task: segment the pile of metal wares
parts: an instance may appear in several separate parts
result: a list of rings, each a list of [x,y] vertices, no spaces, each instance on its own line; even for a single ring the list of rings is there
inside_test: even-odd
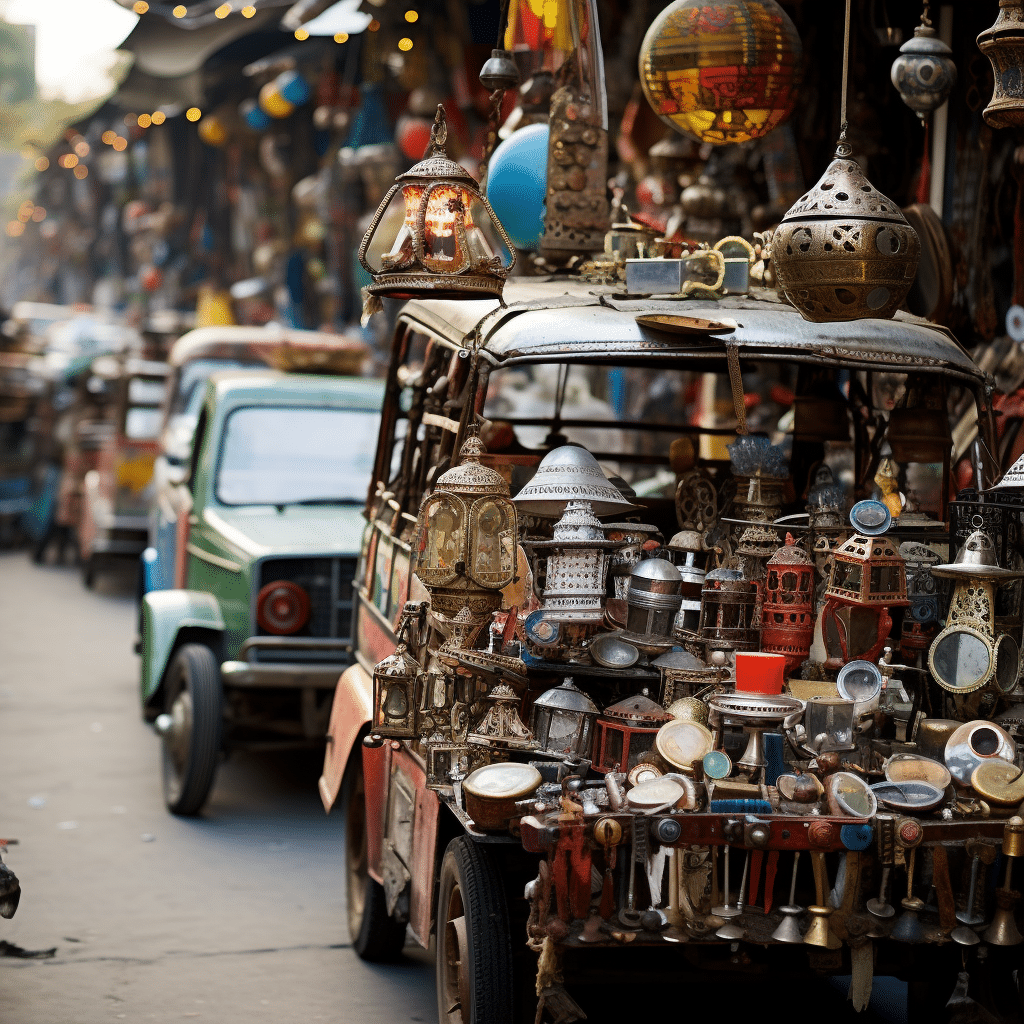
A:
[[[411,741],[424,756],[429,784],[472,831],[504,837],[541,856],[538,878],[531,885],[530,944],[627,943],[803,943],[825,958],[847,945],[861,1005],[870,989],[872,942],[1018,945],[1014,860],[1024,854],[1024,777],[1017,748],[1024,737],[1024,698],[1019,697],[1024,467],[1017,467],[991,492],[964,492],[950,506],[950,547],[893,535],[892,501],[864,500],[845,511],[841,492],[824,472],[809,497],[806,515],[779,520],[789,471],[781,451],[762,439],[742,435],[729,448],[732,473],[727,487],[694,468],[677,480],[678,533],[666,540],[582,446],[554,448],[515,497],[474,436],[465,443],[460,464],[444,473],[420,511],[414,550],[416,572],[431,601],[406,607],[399,651],[376,667],[374,734]]]

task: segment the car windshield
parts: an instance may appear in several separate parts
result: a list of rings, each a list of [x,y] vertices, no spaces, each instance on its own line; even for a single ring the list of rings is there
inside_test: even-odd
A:
[[[173,397],[170,410],[171,414],[181,413],[191,408],[195,403],[196,396],[204,394],[202,386],[214,372],[263,367],[266,363],[253,359],[208,358],[191,360],[181,367],[177,388]]]
[[[228,505],[364,502],[369,487],[379,423],[379,413],[370,410],[281,407],[246,407],[231,412],[226,423],[216,482],[217,500]]]

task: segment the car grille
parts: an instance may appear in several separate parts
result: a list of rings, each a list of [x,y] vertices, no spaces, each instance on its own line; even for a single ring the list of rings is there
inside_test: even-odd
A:
[[[293,636],[300,637],[327,638],[352,642],[353,584],[357,561],[355,557],[331,558],[301,558],[273,559],[262,562],[260,566],[257,591],[270,582],[284,580],[292,582],[303,588],[309,596],[311,609],[308,623]],[[325,650],[258,651],[257,660],[264,662],[313,662],[338,663],[351,661],[351,655],[337,648]],[[255,636],[272,635],[257,625]]]

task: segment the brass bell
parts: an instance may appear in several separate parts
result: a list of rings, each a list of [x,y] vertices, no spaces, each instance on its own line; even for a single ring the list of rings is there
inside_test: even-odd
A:
[[[996,911],[992,921],[983,934],[984,941],[994,945],[1009,946],[1021,944],[1024,940],[1016,924],[1014,913],[1014,909],[1020,898],[1020,894],[1007,888],[997,888],[995,892],[996,900]]]
[[[829,918],[832,911],[824,906],[813,906],[807,906],[807,911],[811,916],[811,923],[803,938],[804,943],[833,950],[841,948],[842,943],[832,932],[829,925]]]

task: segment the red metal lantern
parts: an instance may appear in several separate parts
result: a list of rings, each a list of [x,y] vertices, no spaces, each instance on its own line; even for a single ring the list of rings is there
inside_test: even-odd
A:
[[[888,638],[892,625],[889,608],[908,606],[905,563],[893,542],[883,532],[892,522],[888,511],[879,501],[862,501],[851,510],[851,522],[861,530],[855,533],[834,552],[823,612],[823,633],[829,652],[826,668],[838,669],[851,659],[877,660]]]
[[[809,655],[814,625],[814,567],[810,558],[801,548],[797,547],[791,534],[787,534],[785,545],[777,550],[767,563],[762,598],[762,652],[782,654],[786,657],[786,672],[790,673],[796,670]]]
[[[621,701],[605,709],[597,722],[596,753],[594,769],[605,773],[615,770],[627,771],[638,763],[654,746],[656,734],[665,722],[673,720],[674,716],[644,694],[640,694]]]

